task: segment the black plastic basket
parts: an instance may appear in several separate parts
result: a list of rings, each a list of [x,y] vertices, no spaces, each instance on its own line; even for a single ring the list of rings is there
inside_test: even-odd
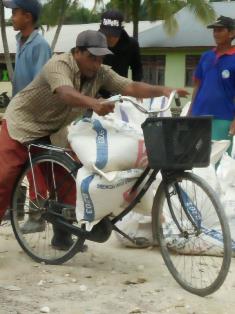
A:
[[[165,117],[147,118],[145,122],[142,124],[147,154],[149,162],[149,166],[154,169],[167,169],[171,170],[178,169],[191,169],[195,167],[205,167],[209,165],[211,148],[211,127],[212,117],[208,116],[204,116],[200,117]]]

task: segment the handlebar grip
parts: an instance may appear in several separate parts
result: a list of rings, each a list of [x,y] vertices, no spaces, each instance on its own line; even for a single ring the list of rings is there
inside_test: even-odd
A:
[[[175,95],[175,102],[177,107],[180,107],[181,106],[181,102],[179,96],[177,95]]]
[[[107,101],[104,101],[108,103],[109,102],[117,102],[121,101],[121,97],[122,99],[121,95],[115,95],[113,96],[112,96],[105,100]]]

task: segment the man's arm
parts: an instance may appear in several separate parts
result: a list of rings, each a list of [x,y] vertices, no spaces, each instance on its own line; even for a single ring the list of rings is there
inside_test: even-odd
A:
[[[90,109],[94,110],[98,115],[105,115],[111,112],[113,112],[114,106],[114,104],[110,102],[108,105],[107,101],[105,104],[101,101],[92,97],[87,96],[82,94],[79,92],[74,88],[70,86],[61,86],[57,88],[56,87],[55,92],[60,99],[66,104],[74,107],[78,107]]]
[[[138,98],[151,98],[160,96],[164,96],[169,97],[174,88],[172,88],[164,86],[151,85],[146,83],[140,82],[132,82],[124,87],[122,94],[128,96],[132,96]],[[176,91],[177,89],[177,93],[182,97],[186,97],[189,93],[184,89],[179,89],[175,88]]]
[[[44,67],[41,74],[50,87],[52,93],[57,95],[60,101],[68,105],[68,106],[84,108],[93,110],[99,115],[104,115],[109,113],[113,111],[114,107],[113,103],[105,104],[98,100],[92,97],[84,95],[74,88],[73,79],[74,79],[73,74],[69,65],[65,61],[52,58]]]

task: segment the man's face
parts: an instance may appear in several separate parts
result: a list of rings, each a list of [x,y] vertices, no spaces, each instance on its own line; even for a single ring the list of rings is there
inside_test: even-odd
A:
[[[115,47],[118,42],[120,38],[120,36],[106,35],[106,36],[108,47],[113,48],[111,47]]]
[[[226,28],[220,27],[216,27],[213,29],[213,33],[214,39],[217,45],[221,45],[230,43],[231,42],[233,37],[234,37],[234,31],[231,31]]]
[[[32,18],[31,14],[19,8],[15,9],[12,9],[12,18],[13,26],[14,30],[23,30],[28,24],[32,22]]]
[[[74,55],[76,61],[78,65],[82,76],[87,77],[85,78],[91,79],[95,77],[103,61],[103,56],[95,56],[93,55],[88,51],[87,50],[83,51],[77,50]]]

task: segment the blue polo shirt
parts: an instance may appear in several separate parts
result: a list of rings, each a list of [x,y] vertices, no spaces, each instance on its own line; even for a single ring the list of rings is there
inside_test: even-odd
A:
[[[16,34],[17,45],[17,49],[15,62],[15,66],[13,80],[13,96],[29,84],[40,71],[45,63],[46,63],[51,56],[51,50],[48,44],[41,34],[38,33],[38,30],[34,30],[30,35],[26,42],[22,45],[20,45],[21,33]]]
[[[234,119],[235,115],[235,48],[232,48],[220,56],[215,49],[205,52],[202,56],[195,72],[195,79],[201,82],[192,107],[192,116],[205,115],[213,115],[214,119],[229,120]]]

